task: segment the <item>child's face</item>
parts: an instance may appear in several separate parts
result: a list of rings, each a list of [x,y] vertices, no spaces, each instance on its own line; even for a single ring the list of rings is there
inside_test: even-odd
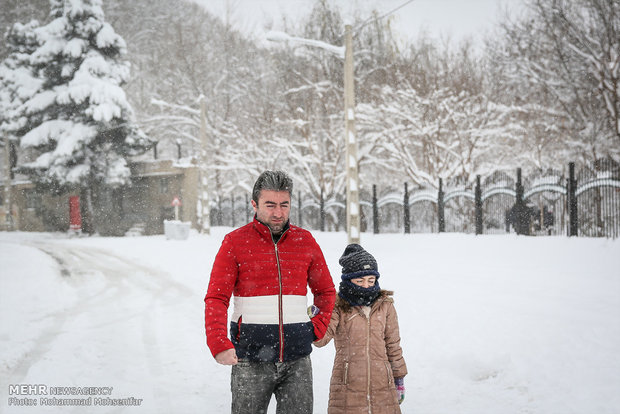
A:
[[[370,275],[369,276],[365,276],[357,278],[351,279],[351,282],[355,284],[356,285],[366,288],[374,286],[376,282],[376,276]]]

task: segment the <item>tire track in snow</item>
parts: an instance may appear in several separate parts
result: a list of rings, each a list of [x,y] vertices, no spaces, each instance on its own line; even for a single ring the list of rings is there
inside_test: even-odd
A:
[[[103,332],[115,332],[119,329],[130,329],[126,338],[130,338],[137,333],[131,328],[135,322],[140,326],[141,348],[140,356],[151,378],[159,378],[165,374],[161,352],[161,344],[154,315],[183,302],[192,296],[192,292],[188,287],[173,280],[165,273],[133,260],[99,248],[87,248],[46,241],[26,243],[31,247],[36,248],[52,257],[59,264],[61,275],[70,279],[78,294],[77,302],[62,310],[48,315],[51,321],[47,328],[41,332],[36,339],[36,344],[13,368],[10,376],[13,382],[20,382],[27,377],[30,368],[44,359],[60,335],[71,333],[71,325],[75,325],[80,318],[88,318],[89,322],[88,327],[81,327],[79,335],[89,336],[89,331],[99,335]],[[171,399],[166,390],[158,381],[153,381],[152,395],[160,412],[172,412]]]

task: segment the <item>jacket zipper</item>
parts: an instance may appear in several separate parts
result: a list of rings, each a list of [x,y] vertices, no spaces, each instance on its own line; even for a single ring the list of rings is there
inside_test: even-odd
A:
[[[279,288],[278,301],[279,323],[279,340],[280,344],[279,355],[279,361],[283,362],[284,341],[283,324],[283,311],[282,300],[283,302],[282,293],[282,282],[278,251],[277,242],[275,245],[276,263],[277,261],[278,277]]]
[[[271,234],[272,240],[274,243],[275,253],[277,266],[278,276],[279,291],[278,296],[278,302],[279,324],[279,340],[280,344],[279,355],[279,362],[283,362],[284,346],[283,318],[283,309],[282,280],[278,249],[278,243],[273,238],[273,234]],[[287,230],[285,230],[281,235],[279,240],[281,240]]]

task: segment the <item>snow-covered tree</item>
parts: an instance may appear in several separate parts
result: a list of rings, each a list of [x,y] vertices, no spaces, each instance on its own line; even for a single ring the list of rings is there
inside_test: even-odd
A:
[[[249,193],[256,175],[250,175],[266,165],[270,157],[262,153],[267,144],[267,138],[272,136],[275,103],[271,99],[276,90],[273,85],[275,77],[270,71],[267,53],[232,29],[230,25],[213,17],[198,5],[183,0],[156,0],[130,3],[114,0],[106,4],[108,15],[112,12],[128,39],[133,39],[131,58],[133,65],[140,73],[131,80],[128,90],[138,103],[141,124],[149,134],[158,138],[158,157],[197,159],[202,147],[200,136],[200,96],[205,96],[209,179],[211,198],[216,204],[223,195],[241,191]],[[136,12],[143,17],[139,24],[127,17]]]
[[[620,157],[620,3],[616,0],[531,0],[527,2],[531,14],[515,21],[506,21],[503,27],[503,38],[496,44],[491,54],[496,65],[500,67],[505,76],[498,84],[514,94],[512,102],[521,105],[526,102],[530,108],[547,108],[544,112],[531,111],[527,117],[535,126],[533,134],[553,136],[564,144],[563,156],[587,162],[609,156]],[[546,116],[550,110],[555,116]]]
[[[42,21],[48,16],[49,8],[49,0],[2,0],[0,3],[0,36],[4,37],[9,32],[14,30],[13,26],[17,22],[22,22],[35,20]],[[6,58],[11,51],[10,41],[5,42],[0,42],[0,60]]]
[[[38,21],[34,20],[26,24],[15,23],[6,34],[5,39],[9,54],[0,64],[0,135],[6,136],[10,140],[12,145],[17,144],[18,138],[27,127],[26,119],[19,111],[20,106],[34,94],[41,87],[41,80],[36,77],[30,69],[29,56],[39,45],[34,29],[39,25]]]
[[[322,48],[312,47],[295,42],[289,42],[284,49],[277,47],[273,61],[279,82],[278,127],[272,141],[296,181],[301,183],[300,189],[318,203],[321,196],[328,205],[334,202],[342,203],[345,191],[346,173],[345,167],[344,109],[344,63],[341,58]],[[394,43],[389,30],[375,14],[369,20],[367,16],[356,16],[352,24],[355,34],[353,42],[356,103],[381,100],[380,87],[386,83],[394,83],[399,76]],[[285,28],[287,33],[296,37],[324,42],[329,45],[342,46],[344,39],[344,22],[333,2],[317,0],[310,14],[301,23],[300,27]],[[358,160],[363,187],[368,190],[380,178],[385,159],[379,145],[362,134],[358,138]],[[338,219],[344,218],[342,209],[328,209],[327,213],[337,226]]]
[[[360,128],[368,141],[377,142],[389,159],[397,162],[385,163],[387,169],[418,186],[437,187],[439,178],[458,177],[467,182],[472,180],[476,174],[485,174],[506,166],[500,142],[510,135],[512,110],[491,102],[482,95],[471,96],[464,92],[458,94],[446,88],[439,89],[423,97],[410,87],[396,90],[386,87],[384,91],[385,101],[378,105],[360,104],[358,116]]]
[[[278,82],[276,129],[273,135],[273,152],[292,176],[305,201],[319,206],[322,197],[327,228],[335,228],[344,222],[342,204],[345,192],[345,164],[343,72],[344,67],[342,58],[323,48],[310,46],[295,41],[275,46],[273,64]],[[331,1],[317,0],[310,14],[297,25],[284,28],[285,32],[296,37],[318,41],[335,46],[343,46],[344,24],[340,14]]]
[[[121,86],[129,79],[129,63],[122,58],[126,50],[125,42],[104,19],[100,0],[51,0],[50,22],[34,30],[39,45],[28,57],[33,77],[41,79],[40,88],[19,107],[26,126],[19,146],[31,156],[21,160],[20,170],[29,175],[33,181],[56,191],[81,190],[89,213],[93,213],[93,198],[101,189],[118,187],[130,183],[128,157],[145,151],[150,145],[150,141],[134,122],[133,111]]]

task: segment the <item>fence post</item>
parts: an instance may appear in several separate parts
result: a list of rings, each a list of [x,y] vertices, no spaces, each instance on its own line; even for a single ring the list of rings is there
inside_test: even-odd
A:
[[[376,186],[377,185],[373,184],[372,206],[373,216],[373,234],[378,234],[379,232],[378,210],[377,199],[376,190]]]
[[[320,198],[320,212],[319,210],[320,216],[320,231],[325,231],[325,217],[324,204],[324,200],[323,189],[321,189]]]
[[[302,200],[301,193],[299,190],[298,195],[298,219],[299,227],[303,227],[302,214]]]
[[[522,235],[530,235],[530,212],[525,203],[524,196],[524,188],[522,184],[522,173],[521,168],[517,168],[517,179],[515,191],[516,193],[516,200],[514,205],[510,211],[510,220],[517,234]]]
[[[443,182],[442,178],[439,178],[439,182],[438,199],[437,203],[438,213],[438,232],[440,233],[445,232],[445,206],[444,199]]]
[[[476,175],[475,199],[475,235],[479,235],[483,233],[483,222],[482,211],[481,188],[481,179],[480,175]]]
[[[403,206],[404,210],[403,211],[404,231],[406,234],[410,233],[410,221],[409,200],[408,185],[405,181],[404,186],[404,195]]]
[[[578,236],[578,209],[577,204],[576,191],[577,183],[575,177],[575,163],[570,161],[569,166],[568,193],[567,201],[568,199],[569,219],[569,236]]]

